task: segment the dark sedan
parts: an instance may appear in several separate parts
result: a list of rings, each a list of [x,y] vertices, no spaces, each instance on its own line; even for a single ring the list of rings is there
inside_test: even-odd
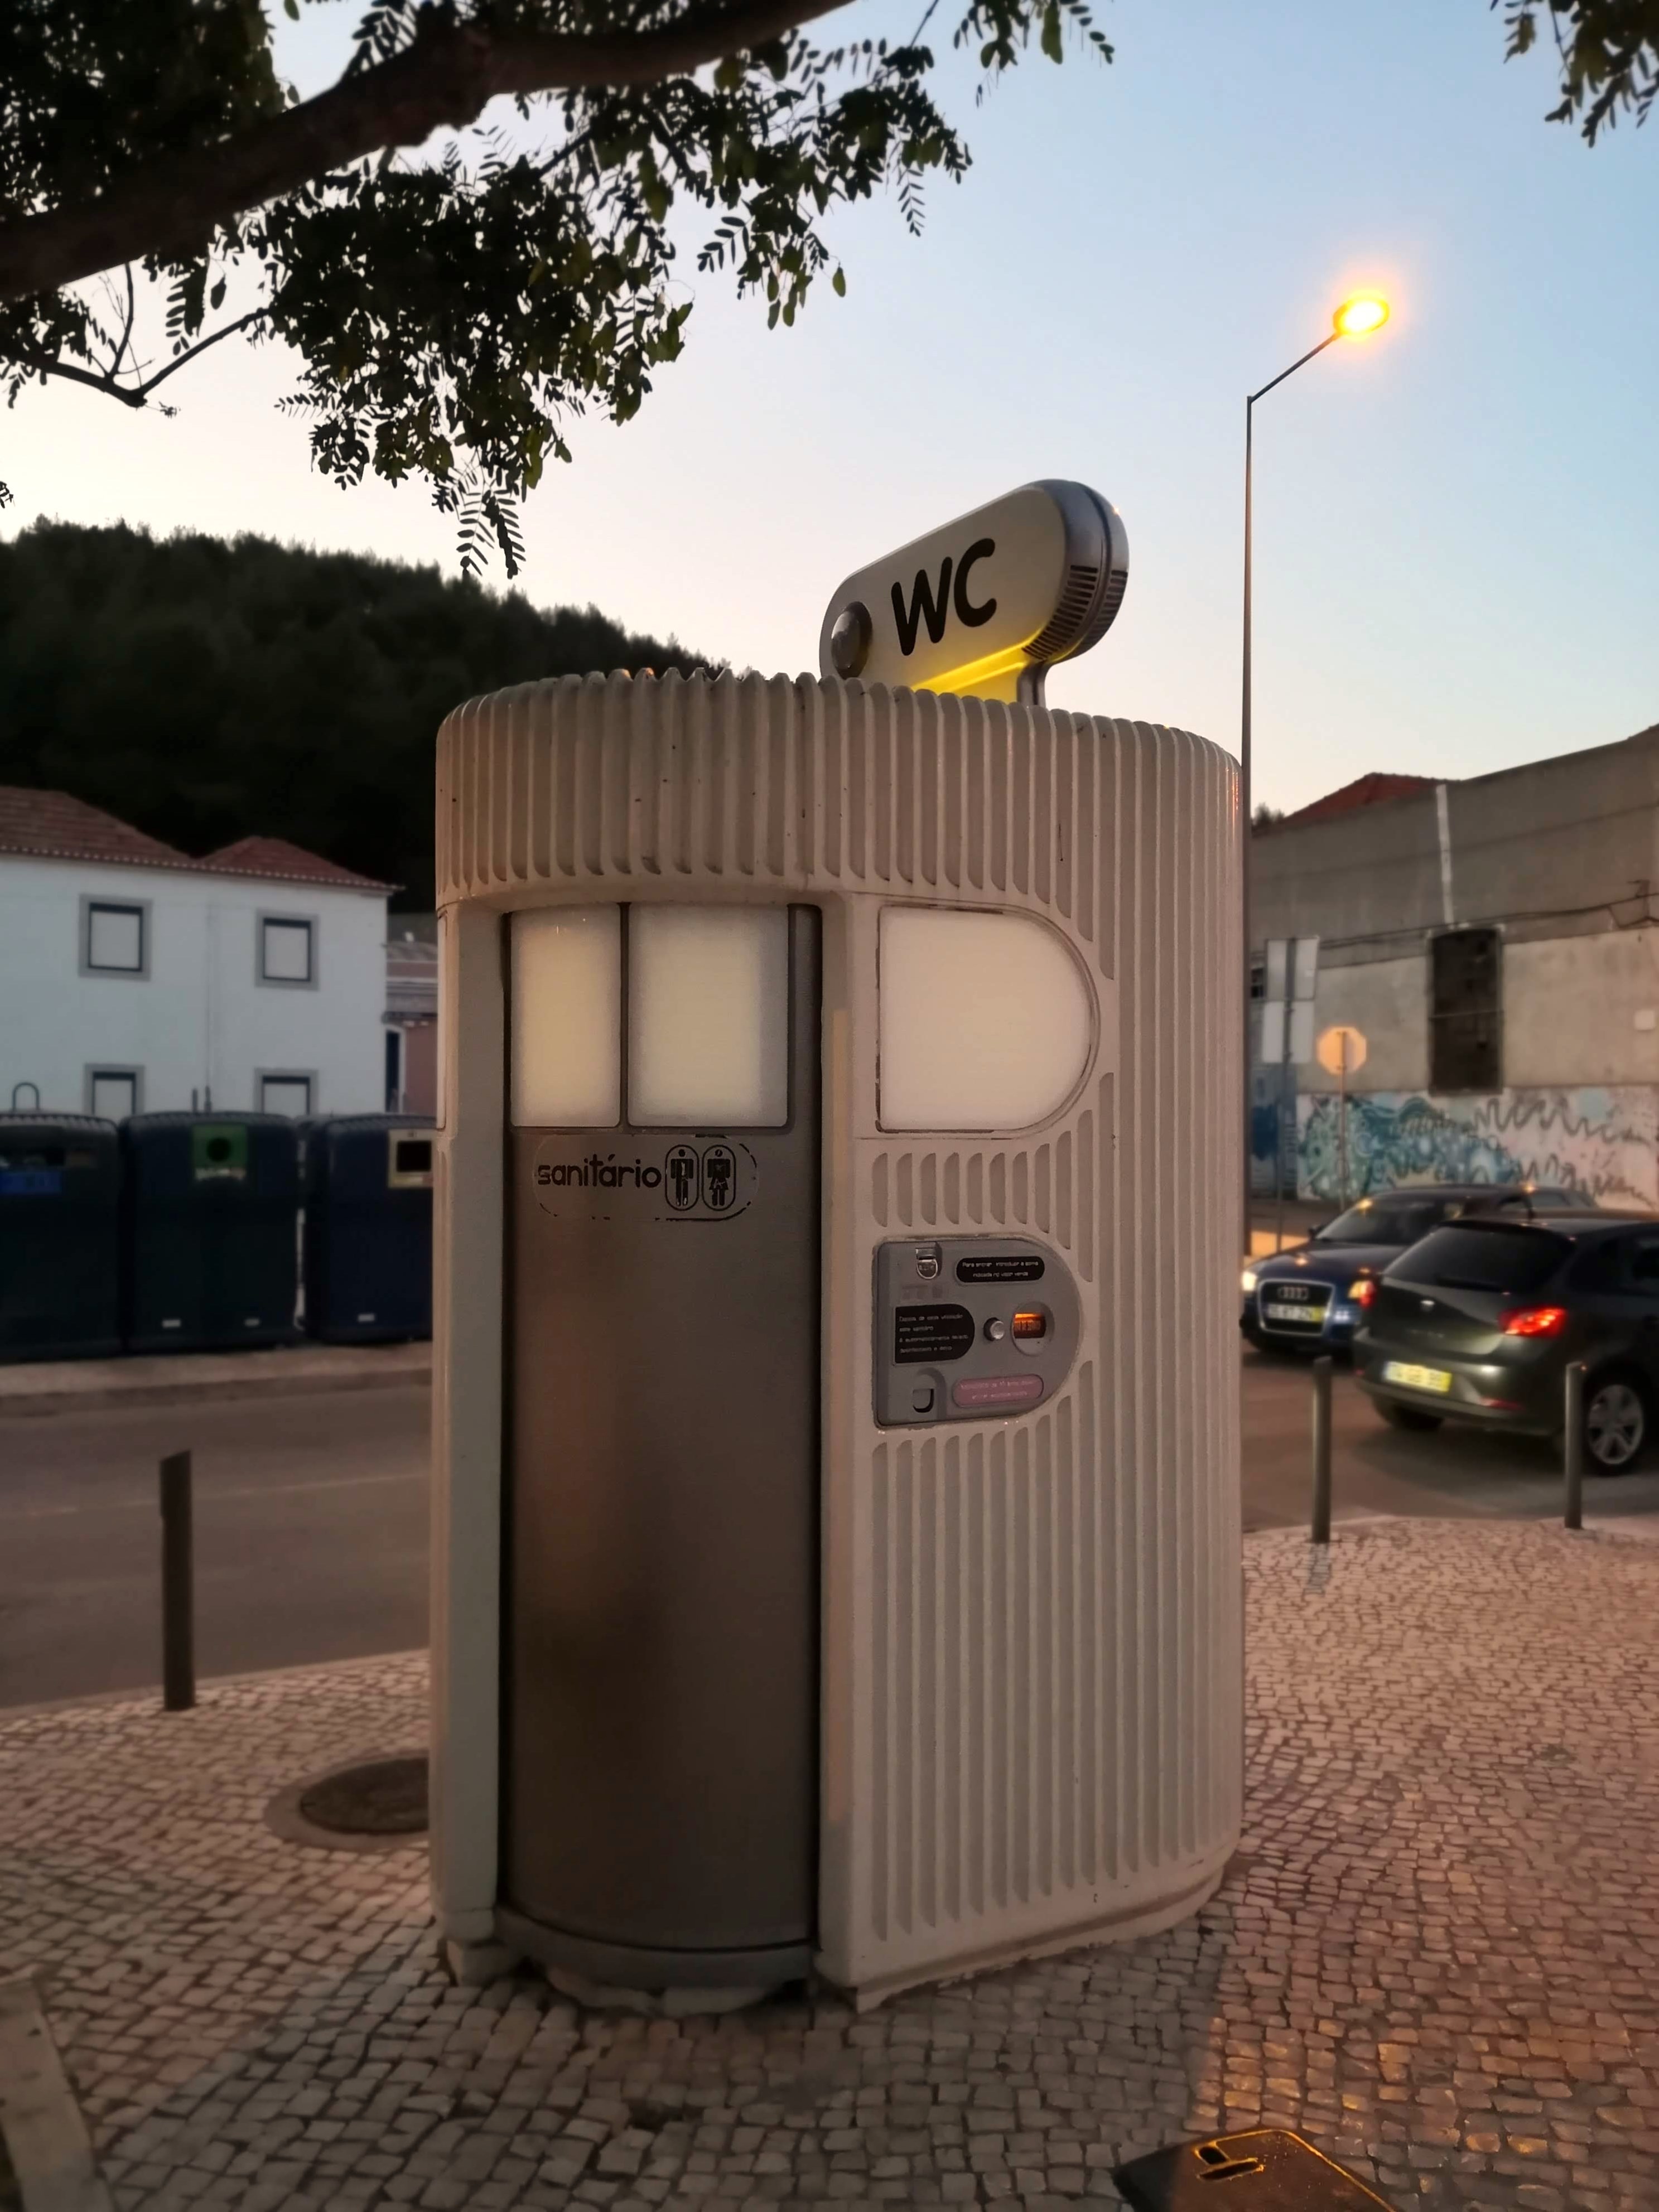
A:
[[[1582,1196],[1551,1187],[1445,1184],[1395,1190],[1361,1200],[1294,1250],[1243,1263],[1240,1329],[1260,1350],[1286,1352],[1346,1350],[1351,1344],[1378,1277],[1401,1253],[1445,1221],[1476,1212],[1499,1210],[1527,1215],[1592,1207]]]
[[[1400,1427],[1430,1430],[1449,1419],[1540,1435],[1558,1435],[1565,1424],[1565,1368],[1571,1360],[1585,1363],[1584,1438],[1589,1466],[1603,1474],[1618,1474],[1634,1464],[1652,1436],[1659,1396],[1659,1219],[1597,1212],[1526,1220],[1506,1212],[1480,1215],[1446,1224],[1393,1263],[1378,1283],[1354,1347],[1357,1378],[1386,1419]]]

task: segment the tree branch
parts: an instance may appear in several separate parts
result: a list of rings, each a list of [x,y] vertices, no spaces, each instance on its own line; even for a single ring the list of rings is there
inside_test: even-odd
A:
[[[139,404],[162,382],[221,341],[264,318],[268,310],[261,307],[252,310],[221,328],[177,356],[164,368],[138,386]]]
[[[225,325],[178,356],[155,374],[136,384],[123,383],[117,375],[119,356],[102,373],[59,361],[20,359],[18,366],[45,376],[56,376],[101,392],[135,409],[143,407],[152,392],[167,379],[224,338],[263,319],[268,310],[261,307]]]
[[[22,370],[45,377],[53,376],[101,392],[135,409],[144,405],[143,392],[118,383],[109,372],[97,373],[70,363],[21,357],[16,363]]]
[[[151,258],[176,263],[198,256],[216,228],[240,214],[386,148],[422,143],[435,129],[465,127],[497,95],[654,84],[733,54],[754,50],[845,3],[848,0],[741,0],[736,6],[694,6],[675,21],[652,30],[586,37],[466,23],[439,25],[382,64],[343,79],[325,93],[252,125],[237,137],[143,164],[88,202],[0,225],[0,301],[51,293],[124,263]]]

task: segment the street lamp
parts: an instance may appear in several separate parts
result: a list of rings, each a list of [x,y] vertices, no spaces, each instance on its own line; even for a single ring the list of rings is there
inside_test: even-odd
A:
[[[1389,319],[1389,304],[1380,294],[1363,293],[1351,296],[1334,310],[1331,333],[1268,383],[1246,398],[1243,678],[1240,769],[1242,853],[1240,871],[1243,928],[1243,1103],[1242,1253],[1248,1258],[1251,1249],[1251,1194],[1253,1152],[1252,1067],[1249,1030],[1252,969],[1250,911],[1251,811],[1252,473],[1253,409],[1256,402],[1339,339],[1365,337],[1380,329]]]

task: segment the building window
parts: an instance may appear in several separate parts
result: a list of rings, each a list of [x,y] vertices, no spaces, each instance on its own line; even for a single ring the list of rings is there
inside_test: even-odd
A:
[[[1431,941],[1430,1085],[1431,1091],[1495,1092],[1502,1089],[1501,939],[1496,927],[1456,929],[1435,935]]]
[[[96,1066],[87,1069],[86,1080],[87,1110],[94,1116],[118,1122],[141,1110],[142,1070]]]
[[[115,975],[142,978],[149,973],[149,917],[147,902],[119,902],[83,898],[82,902],[81,968],[83,974]]]
[[[258,1100],[260,1111],[301,1119],[310,1115],[315,1077],[309,1073],[285,1072],[262,1072],[258,1078]]]
[[[1266,996],[1266,967],[1264,962],[1253,961],[1250,969],[1249,996],[1252,1001],[1262,1001]]]
[[[258,919],[258,979],[260,983],[301,988],[314,986],[317,980],[315,918],[261,915]]]

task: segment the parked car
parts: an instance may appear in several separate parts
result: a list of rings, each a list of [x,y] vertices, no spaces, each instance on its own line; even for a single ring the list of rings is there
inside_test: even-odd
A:
[[[1565,1421],[1565,1370],[1570,1360],[1585,1362],[1584,1439],[1590,1468],[1613,1475],[1632,1467],[1651,1437],[1659,1413],[1659,1218],[1594,1212],[1520,1218],[1505,1208],[1466,1217],[1437,1228],[1388,1267],[1370,1302],[1355,1346],[1356,1377],[1386,1419],[1405,1429],[1430,1430],[1449,1419],[1539,1435],[1558,1434]]]
[[[1382,1273],[1408,1248],[1448,1219],[1492,1210],[1528,1215],[1596,1209],[1581,1194],[1553,1187],[1447,1184],[1395,1189],[1364,1199],[1316,1231],[1306,1244],[1275,1255],[1245,1261],[1241,1278],[1241,1331],[1262,1351],[1288,1353],[1347,1350]]]

